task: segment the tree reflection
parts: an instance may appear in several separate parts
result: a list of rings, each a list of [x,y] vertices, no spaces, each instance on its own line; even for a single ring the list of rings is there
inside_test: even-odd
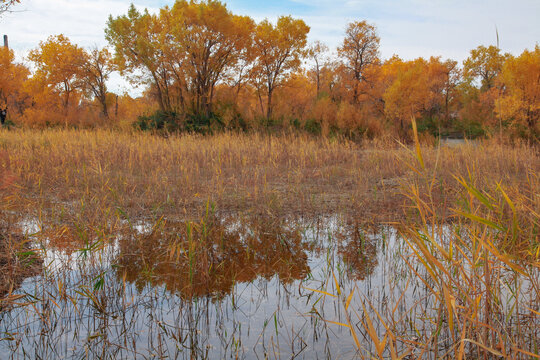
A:
[[[258,278],[269,279],[277,275],[281,283],[286,284],[306,277],[310,270],[307,264],[307,245],[302,240],[301,232],[281,220],[270,218],[255,218],[242,221],[220,219],[215,216],[210,216],[199,222],[168,222],[155,227],[150,234],[142,235],[132,233],[120,240],[119,252],[116,260],[118,276],[136,284],[140,292],[146,285],[163,286],[185,298],[210,296],[217,299],[232,292],[235,284],[254,281]]]
[[[363,280],[370,275],[371,275],[378,263],[377,256],[377,248],[374,240],[369,238],[365,232],[360,228],[358,224],[354,224],[346,227],[343,231],[338,233],[336,236],[338,240],[338,254],[342,257],[343,261],[348,267],[350,277],[357,280]]]

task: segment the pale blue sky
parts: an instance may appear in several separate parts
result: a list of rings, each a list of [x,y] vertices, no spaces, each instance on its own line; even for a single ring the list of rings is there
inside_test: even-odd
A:
[[[540,40],[540,0],[401,0],[285,0],[265,1],[231,0],[226,2],[229,9],[238,14],[249,15],[258,21],[267,18],[274,21],[279,15],[291,15],[302,19],[311,27],[310,40],[320,40],[327,43],[333,51],[342,41],[347,23],[356,20],[366,20],[376,25],[381,39],[381,54],[384,59],[396,54],[406,59],[433,55],[463,61],[468,55],[469,51],[479,45],[496,44],[496,26],[500,36],[500,45],[503,51],[518,54],[526,48],[532,49]],[[15,49],[19,57],[23,57],[28,50],[35,47],[49,35],[63,33],[74,42],[86,47],[96,44],[101,46],[106,44],[103,31],[109,13],[114,16],[126,13],[131,1],[115,0],[24,0],[16,8],[17,12],[5,15],[0,20],[0,33],[9,35],[11,47]],[[132,0],[136,5],[154,10],[166,4],[172,5],[172,0]]]

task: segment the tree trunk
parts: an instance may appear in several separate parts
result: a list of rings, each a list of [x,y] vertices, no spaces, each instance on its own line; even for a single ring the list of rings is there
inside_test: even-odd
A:
[[[107,119],[109,118],[107,105],[106,101],[106,97],[104,97],[101,99],[102,107],[102,112],[105,118]]]
[[[272,99],[273,89],[269,88],[268,90],[267,105],[267,119],[270,120],[272,116]]]
[[[153,77],[157,92],[158,102],[159,107],[162,112],[165,112],[166,110],[165,105],[163,99],[163,95],[161,87],[158,80],[157,76],[153,71],[152,73],[152,77]]]

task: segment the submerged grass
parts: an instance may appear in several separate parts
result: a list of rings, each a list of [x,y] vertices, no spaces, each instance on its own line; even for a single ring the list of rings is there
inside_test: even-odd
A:
[[[444,350],[446,356],[457,359],[502,357],[507,358],[539,358],[540,295],[540,225],[539,172],[532,169],[527,175],[525,184],[516,188],[478,172],[472,167],[466,177],[458,174],[453,175],[461,188],[461,200],[452,206],[452,225],[446,234],[443,220],[435,212],[431,185],[426,187],[427,191],[422,196],[417,182],[409,182],[404,187],[404,192],[418,212],[421,222],[416,224],[404,222],[402,226],[402,237],[413,253],[408,263],[411,268],[414,261],[422,263],[423,273],[415,272],[429,290],[429,296],[437,315],[429,333],[419,339],[422,348],[437,355]],[[432,174],[426,173],[421,152],[417,143],[417,163],[409,165],[422,176],[420,181],[433,184],[436,180]],[[477,184],[476,178],[487,176],[486,185],[481,189]],[[449,345],[441,347],[441,342]]]
[[[390,306],[373,303],[369,298],[361,298],[361,309],[348,309],[356,288],[351,289],[346,301],[341,297],[347,323],[335,323],[349,328],[360,358],[399,359],[412,356],[416,358],[486,359],[499,358],[521,359],[540,358],[540,223],[539,174],[536,168],[525,174],[526,181],[519,186],[502,182],[485,173],[480,173],[474,163],[470,164],[466,178],[454,169],[458,195],[451,205],[450,220],[440,215],[438,200],[434,190],[438,181],[436,171],[430,171],[423,152],[415,135],[416,144],[414,156],[405,164],[419,176],[415,179],[407,179],[401,183],[402,194],[408,198],[410,206],[415,210],[416,216],[404,219],[399,223],[400,235],[405,246],[400,255],[409,268],[407,283]],[[405,297],[410,280],[422,284],[425,293],[412,302]],[[370,340],[370,347],[358,342],[357,330]],[[324,293],[331,296],[341,296],[337,283],[337,295]]]

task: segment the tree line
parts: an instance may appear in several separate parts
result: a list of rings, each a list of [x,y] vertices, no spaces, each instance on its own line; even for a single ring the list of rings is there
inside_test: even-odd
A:
[[[317,41],[308,44],[309,27],[303,20],[281,15],[275,23],[265,19],[258,23],[248,16],[234,14],[220,1],[192,1],[178,0],[172,7],[165,6],[154,14],[131,5],[126,15],[108,18],[104,34],[110,46],[103,48],[85,49],[73,43],[64,35],[51,36],[27,55],[35,71],[16,61],[12,50],[0,49],[0,104],[8,104],[10,120],[28,126],[120,126],[133,123],[142,128],[165,128],[171,130],[210,131],[214,129],[290,128],[325,135],[339,134],[353,138],[376,137],[389,134],[405,138],[410,135],[410,120],[415,117],[421,131],[435,135],[464,134],[470,137],[502,133],[538,140],[540,111],[540,45],[517,56],[504,53],[496,46],[480,46],[470,51],[470,56],[461,64],[453,60],[436,57],[403,60],[398,55],[382,60],[379,51],[380,39],[375,26],[365,21],[355,21],[346,26],[344,39],[333,56],[327,45]],[[141,97],[133,98],[126,94],[113,94],[106,87],[112,72],[118,72],[132,84],[146,89]]]

